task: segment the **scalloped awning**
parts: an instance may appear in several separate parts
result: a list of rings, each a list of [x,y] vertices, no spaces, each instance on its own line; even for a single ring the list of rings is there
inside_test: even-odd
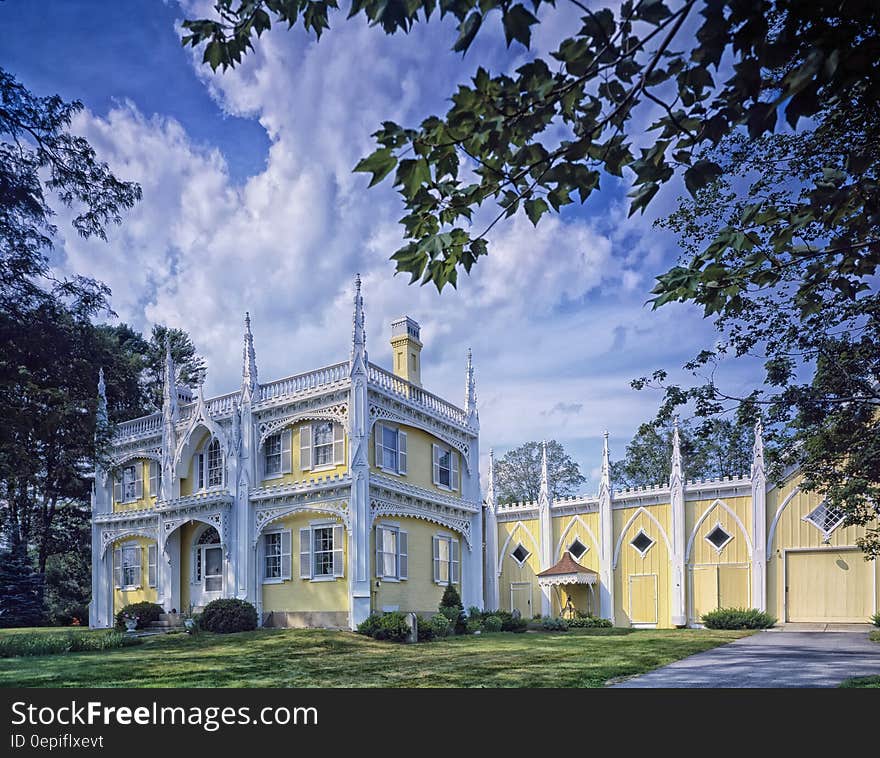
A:
[[[539,585],[544,586],[551,586],[571,584],[595,584],[598,580],[598,573],[581,565],[572,558],[567,551],[558,562],[551,567],[537,574]]]

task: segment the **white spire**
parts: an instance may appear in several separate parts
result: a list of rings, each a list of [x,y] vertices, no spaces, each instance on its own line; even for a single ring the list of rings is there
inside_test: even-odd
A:
[[[494,466],[494,449],[489,449],[489,458],[487,482],[486,502],[490,510],[494,513],[496,508],[495,495]]]
[[[468,348],[467,355],[465,409],[468,417],[468,421],[472,426],[478,422],[477,399],[474,372],[471,348]]]
[[[602,491],[610,492],[611,485],[610,480],[610,466],[609,443],[609,433],[606,429],[603,435],[604,439],[603,444],[603,457],[601,470],[600,495]]]
[[[98,400],[97,415],[96,419],[98,428],[102,429],[106,427],[108,423],[108,417],[106,391],[103,368],[99,368],[99,375],[97,388],[98,390]]]
[[[258,383],[258,377],[254,344],[249,314],[247,311],[245,317],[245,324],[243,354],[242,393],[244,401],[250,401],[256,398]]]
[[[364,320],[363,299],[361,293],[361,282],[360,275],[356,273],[353,320],[353,332],[351,356],[351,372],[357,370],[366,372],[368,357],[366,349],[365,318]]]
[[[676,482],[683,482],[683,470],[680,446],[680,439],[678,419],[677,415],[674,419],[672,460],[672,467],[670,477],[670,486],[674,486]]]
[[[754,429],[753,461],[751,468],[751,478],[754,479],[765,474],[763,435],[763,426],[760,417],[756,422]]]
[[[542,452],[541,475],[540,486],[539,507],[546,502],[546,506],[549,508],[549,502],[550,498],[549,489],[549,482],[547,458],[547,448],[546,441],[542,441]]]
[[[163,420],[166,422],[173,422],[177,420],[177,395],[175,383],[175,368],[171,354],[170,341],[168,330],[166,330],[165,339],[165,347],[166,351],[163,388]]]

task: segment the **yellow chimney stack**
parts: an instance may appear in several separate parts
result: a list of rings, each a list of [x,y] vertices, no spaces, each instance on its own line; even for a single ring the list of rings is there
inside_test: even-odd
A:
[[[407,315],[393,321],[391,325],[392,329],[391,344],[393,352],[393,373],[417,386],[421,386],[420,363],[420,355],[423,345],[420,339],[420,325]]]

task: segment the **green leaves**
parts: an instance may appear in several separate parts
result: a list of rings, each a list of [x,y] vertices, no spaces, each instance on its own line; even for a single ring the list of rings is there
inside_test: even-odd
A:
[[[391,148],[381,148],[359,162],[353,170],[355,172],[361,172],[372,173],[373,175],[369,185],[371,187],[382,181],[397,165],[397,159],[393,154]]]
[[[538,23],[538,19],[521,4],[517,4],[503,14],[503,26],[508,48],[513,40],[520,42],[525,48],[529,48],[531,35],[531,26]]]
[[[459,26],[459,36],[452,48],[454,52],[460,52],[465,53],[473,41],[482,23],[482,15],[478,12],[474,10]]]
[[[722,169],[717,163],[709,160],[703,159],[698,161],[687,169],[684,174],[684,179],[687,190],[693,195],[701,188],[715,180],[724,173]]]
[[[546,201],[542,198],[534,198],[536,199],[527,200],[524,204],[524,206],[527,216],[534,226],[537,226],[538,222],[543,214],[549,211],[549,207]]]

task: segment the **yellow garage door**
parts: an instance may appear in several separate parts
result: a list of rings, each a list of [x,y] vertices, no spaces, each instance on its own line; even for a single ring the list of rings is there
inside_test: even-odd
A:
[[[691,590],[690,595],[691,623],[699,624],[703,614],[718,608],[747,607],[750,603],[749,569],[747,564],[714,564],[712,565],[699,565],[691,567]]]
[[[850,623],[867,622],[873,610],[874,576],[874,563],[865,561],[860,551],[827,549],[812,551],[786,553],[786,570],[787,622],[833,622]]]
[[[630,620],[633,625],[648,625],[657,623],[657,574],[647,574],[645,575],[633,575],[629,577]]]

